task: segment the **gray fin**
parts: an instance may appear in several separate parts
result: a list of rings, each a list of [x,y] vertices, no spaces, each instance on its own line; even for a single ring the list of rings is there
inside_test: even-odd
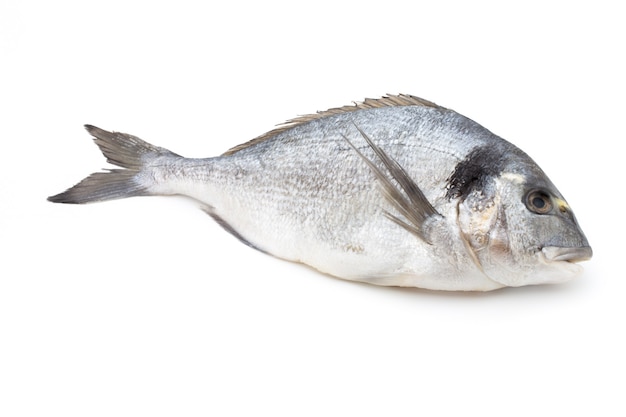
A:
[[[420,106],[444,109],[443,108],[427,100],[414,96],[406,94],[392,95],[389,94],[378,99],[366,99],[362,102],[331,109],[324,111],[319,111],[314,114],[303,115],[289,120],[278,127],[256,138],[242,144],[236,146],[230,149],[223,154],[224,156],[231,155],[241,150],[260,143],[294,127],[316,119],[321,119],[328,116],[356,111],[366,109],[386,107],[409,106]]]
[[[146,155],[165,155],[178,156],[167,150],[150,144],[134,136],[116,132],[109,132],[93,126],[85,125],[86,130],[94,137],[94,141],[107,159],[108,162],[126,169],[115,169],[94,173],[64,192],[47,198],[50,202],[78,204],[124,198],[133,196],[148,195],[146,188],[135,181],[135,175],[142,169]]]
[[[81,204],[93,202],[124,198],[134,196],[148,195],[146,190],[133,180],[138,171],[134,170],[128,170],[114,169],[107,172],[100,172],[94,173],[87,177],[77,184],[62,193],[48,197],[48,201],[58,203]]]
[[[207,206],[203,206],[202,210],[209,215],[225,230],[235,237],[241,242],[246,245],[261,252],[266,253],[266,252],[259,248],[255,245],[250,242],[246,239],[236,230],[227,222],[221,217],[215,213],[213,207]]]
[[[375,164],[353,145],[345,135],[344,138],[348,143],[366,163],[375,175],[382,187],[382,192],[387,201],[395,208],[402,217],[397,216],[387,211],[384,214],[391,220],[426,242],[430,243],[423,230],[423,224],[429,218],[436,215],[440,216],[436,209],[432,206],[418,186],[398,162],[393,159],[372,141],[359,127],[354,125],[387,170],[393,181]]]
[[[147,154],[179,156],[168,150],[151,144],[135,136],[124,133],[116,132],[110,132],[91,125],[85,125],[86,130],[94,137],[94,141],[98,146],[104,155],[111,164],[126,168],[139,170],[144,164],[144,156]]]

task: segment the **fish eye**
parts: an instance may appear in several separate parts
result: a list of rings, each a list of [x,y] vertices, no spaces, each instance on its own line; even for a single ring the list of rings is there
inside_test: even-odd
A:
[[[550,196],[544,191],[540,190],[534,190],[529,192],[526,196],[525,201],[526,206],[529,210],[538,214],[546,214],[552,210],[552,204]]]

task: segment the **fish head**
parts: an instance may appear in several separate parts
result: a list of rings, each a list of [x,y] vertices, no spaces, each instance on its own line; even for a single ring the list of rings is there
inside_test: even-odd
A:
[[[506,286],[518,286],[566,282],[579,274],[583,268],[576,263],[592,258],[592,250],[569,205],[553,184],[534,162],[522,164],[517,161],[499,174],[484,182],[481,189],[473,189],[459,205],[459,223],[463,237],[474,259],[490,279]]]

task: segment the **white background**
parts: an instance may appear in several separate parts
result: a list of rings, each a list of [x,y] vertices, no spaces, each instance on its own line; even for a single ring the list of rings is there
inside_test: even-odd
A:
[[[624,21],[619,2],[438,2],[244,1],[240,2],[24,1],[0,1],[0,246],[0,416],[392,416],[481,415],[486,416],[625,415],[626,344],[624,334],[626,280],[623,267],[624,143]],[[459,111],[524,149],[543,167],[571,204],[596,253],[581,276],[570,284],[462,294],[383,288],[341,281],[253,251],[226,233],[188,199],[140,198],[83,206],[55,205],[45,200],[107,164],[82,127],[86,123],[134,134],[186,156],[212,156],[258,135],[289,118],[387,93],[412,93]]]

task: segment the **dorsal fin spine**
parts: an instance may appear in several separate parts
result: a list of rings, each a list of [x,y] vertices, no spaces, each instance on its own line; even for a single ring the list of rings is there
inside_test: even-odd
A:
[[[367,109],[387,107],[406,106],[422,106],[443,109],[443,107],[424,99],[412,95],[404,94],[394,95],[388,94],[378,99],[366,98],[362,103],[353,102],[354,104],[341,107],[333,108],[313,114],[303,115],[289,120],[281,124],[276,128],[268,132],[249,141],[234,147],[225,152],[223,156],[231,155],[239,151],[267,140],[296,126],[315,120],[321,119],[332,115],[341,114]]]

